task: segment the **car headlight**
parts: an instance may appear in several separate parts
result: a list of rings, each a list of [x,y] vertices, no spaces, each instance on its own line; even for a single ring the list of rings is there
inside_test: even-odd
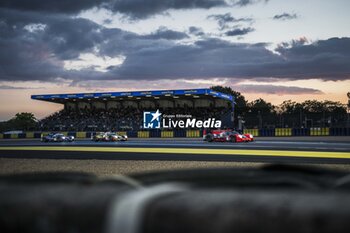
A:
[[[250,138],[253,138],[253,136],[254,135],[250,134]]]
[[[128,138],[128,136],[126,135],[124,135],[124,138]]]

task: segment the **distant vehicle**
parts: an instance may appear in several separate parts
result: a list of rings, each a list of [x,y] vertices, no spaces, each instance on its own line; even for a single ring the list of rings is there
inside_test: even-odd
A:
[[[235,142],[233,143],[240,142],[250,142],[254,141],[254,136],[251,134],[240,134],[239,132],[232,130],[214,130],[209,133],[204,134],[203,136],[203,140],[205,141],[212,142],[216,141],[221,142]]]
[[[96,142],[103,141],[108,142],[123,141],[127,141],[128,139],[127,135],[121,135],[116,133],[110,132],[106,132],[104,133],[99,133],[93,136],[92,136],[91,140]]]
[[[64,134],[58,133],[51,133],[49,134],[41,137],[41,141],[44,142],[73,142],[75,140],[74,136],[65,136]]]

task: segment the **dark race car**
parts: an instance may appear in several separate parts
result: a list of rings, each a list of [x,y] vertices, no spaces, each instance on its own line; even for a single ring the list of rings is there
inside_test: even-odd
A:
[[[240,134],[239,132],[232,130],[211,130],[213,131],[207,133],[205,132],[204,131],[203,140],[205,141],[212,142],[216,141],[221,142],[250,142],[254,141],[254,138],[252,134]]]
[[[51,133],[49,134],[41,137],[41,141],[44,142],[73,142],[75,140],[74,136],[65,136],[64,134],[58,133]]]
[[[127,141],[128,139],[127,135],[122,135],[115,133],[111,132],[107,132],[105,133],[98,133],[91,138],[93,142],[94,141],[97,142],[101,141],[108,142],[123,141]]]

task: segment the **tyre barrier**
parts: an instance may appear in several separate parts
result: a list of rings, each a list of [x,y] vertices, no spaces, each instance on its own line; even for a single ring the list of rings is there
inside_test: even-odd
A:
[[[349,136],[350,134],[350,128],[330,128],[330,132],[329,130],[330,135],[335,136]]]
[[[286,128],[264,129],[244,129],[243,133],[249,133],[256,137],[269,137],[274,136],[278,137],[297,136],[350,136],[350,128],[333,128],[322,127],[318,128]],[[176,137],[197,138],[201,138],[203,135],[203,130],[187,130],[183,129],[171,130],[159,130],[140,131],[120,131],[116,133],[123,135],[126,135],[131,138],[135,137],[142,138],[172,138]],[[49,134],[51,132],[25,132],[27,133],[11,134],[6,134],[0,133],[0,139],[27,139],[40,138]],[[93,132],[77,131],[79,132],[60,132],[67,136],[73,136],[79,139],[90,138],[97,133]]]
[[[329,136],[329,128],[310,128],[310,136]]]
[[[196,138],[201,137],[201,135],[200,130],[186,130],[186,137],[191,138]]]
[[[150,136],[150,131],[138,131],[137,133],[137,137],[140,138],[149,138]]]
[[[290,128],[275,128],[275,136],[292,136],[292,129]]]
[[[259,130],[257,129],[244,129],[243,132],[245,134],[251,134],[255,137],[259,136]]]
[[[292,131],[292,136],[310,136],[310,130],[305,128],[293,128]]]
[[[161,131],[161,138],[173,138],[174,136],[174,131]]]

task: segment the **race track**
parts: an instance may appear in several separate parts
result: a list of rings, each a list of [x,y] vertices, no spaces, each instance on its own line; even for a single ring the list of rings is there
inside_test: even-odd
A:
[[[89,140],[78,140],[72,143],[43,143],[38,140],[0,140],[0,158],[21,158],[52,159],[78,159],[82,160],[91,159],[116,160],[154,160],[177,161],[222,161],[284,163],[341,163],[350,164],[350,144],[348,140],[339,141],[329,140],[326,137],[321,140],[309,141],[311,140],[298,140],[298,138],[291,138],[291,140],[265,140],[261,138],[252,143],[212,143],[204,142],[198,139],[175,138],[167,139],[162,138],[140,139],[131,139],[126,142],[93,142]]]

